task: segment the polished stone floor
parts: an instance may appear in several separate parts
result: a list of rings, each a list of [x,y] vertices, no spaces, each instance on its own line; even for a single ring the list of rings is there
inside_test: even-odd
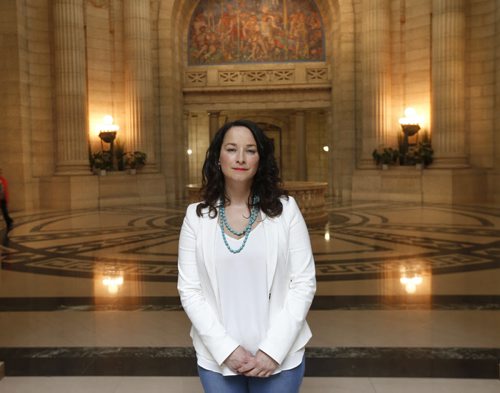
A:
[[[363,202],[344,204],[332,200],[328,202],[329,222],[325,226],[309,228],[317,269],[318,289],[309,318],[314,336],[307,349],[307,372],[303,392],[363,392],[499,392],[500,336],[500,209],[492,206],[457,206],[430,204]],[[201,392],[195,375],[194,358],[188,334],[189,322],[180,308],[175,285],[178,232],[184,213],[185,203],[159,205],[105,208],[98,210],[48,211],[14,213],[15,226],[8,236],[2,231],[0,282],[0,360],[5,362],[6,378],[0,382],[0,392],[135,391],[131,386],[141,385],[141,391]],[[68,385],[82,387],[68,390]]]

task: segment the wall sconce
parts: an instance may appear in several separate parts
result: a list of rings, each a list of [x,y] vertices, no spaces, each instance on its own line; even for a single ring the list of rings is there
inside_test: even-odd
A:
[[[104,152],[103,142],[108,143],[110,146],[109,151],[111,162],[115,161],[114,160],[114,142],[116,138],[117,133],[120,129],[118,125],[113,124],[113,118],[110,114],[103,117],[103,124],[98,125],[98,129],[99,133],[98,135],[101,140],[101,150]]]
[[[399,119],[399,122],[402,128],[403,134],[403,141],[401,145],[401,152],[403,156],[408,152],[409,144],[409,137],[415,135],[420,129],[421,118],[417,114],[416,109],[408,107],[410,108],[406,108],[404,112],[405,116]]]

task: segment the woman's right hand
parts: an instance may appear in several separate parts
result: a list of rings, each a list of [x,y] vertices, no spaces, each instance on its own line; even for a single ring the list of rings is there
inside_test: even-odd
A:
[[[229,368],[235,372],[244,365],[253,359],[252,354],[239,345],[228,357],[224,362]]]

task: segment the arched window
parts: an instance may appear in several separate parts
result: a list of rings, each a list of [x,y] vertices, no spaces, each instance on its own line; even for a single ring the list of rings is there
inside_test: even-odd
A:
[[[274,62],[316,61],[324,61],[324,31],[321,17],[314,0],[201,0],[192,16],[189,29],[188,65],[203,65]]]

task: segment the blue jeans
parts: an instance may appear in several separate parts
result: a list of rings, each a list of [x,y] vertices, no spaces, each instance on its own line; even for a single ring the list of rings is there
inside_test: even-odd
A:
[[[242,375],[230,376],[224,376],[216,372],[210,371],[198,366],[198,371],[201,381],[205,393],[298,393],[303,379],[305,368],[305,357],[300,365],[292,369],[282,371],[267,378],[247,377]]]

